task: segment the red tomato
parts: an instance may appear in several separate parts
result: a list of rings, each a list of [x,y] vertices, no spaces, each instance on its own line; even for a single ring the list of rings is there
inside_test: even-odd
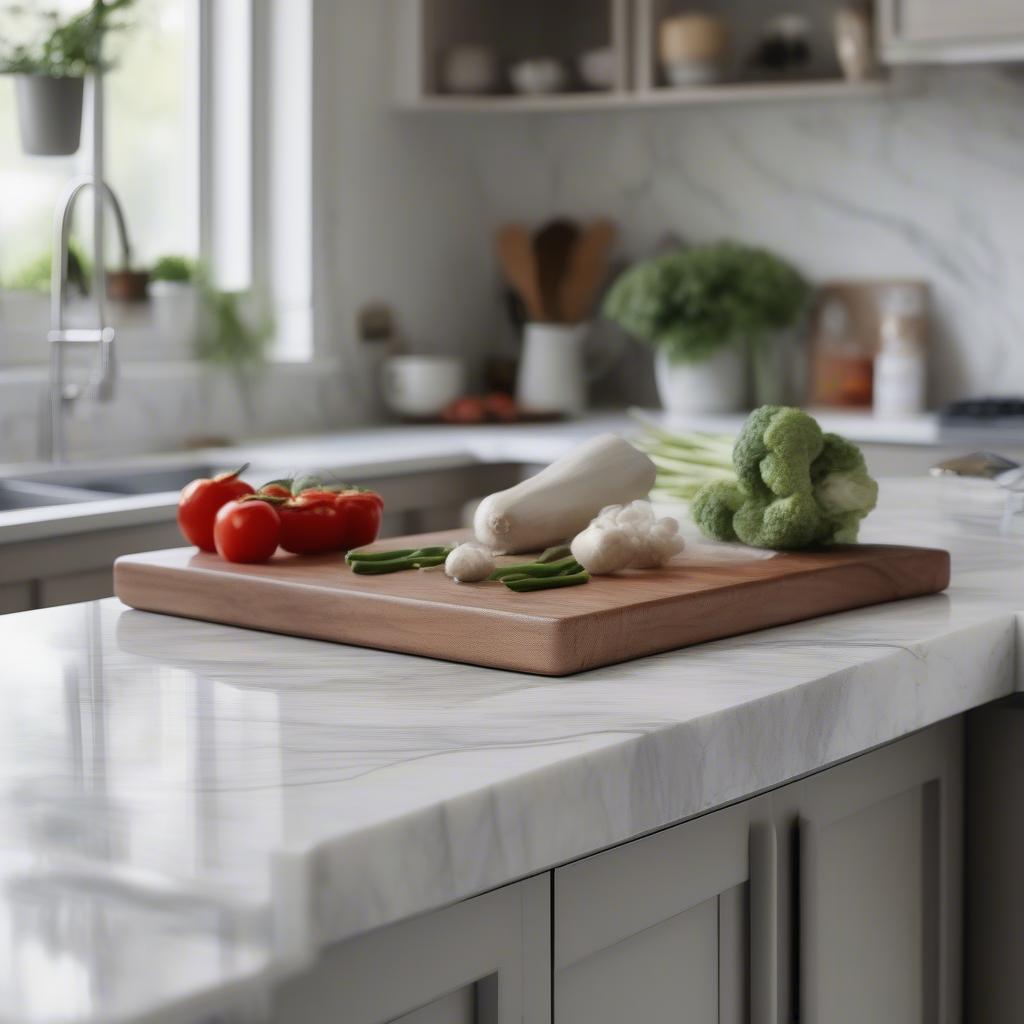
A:
[[[214,525],[214,536],[217,552],[228,561],[242,563],[256,563],[268,561],[278,546],[282,530],[281,520],[274,506],[267,502],[259,500],[230,501],[217,512]]]
[[[276,506],[281,523],[280,546],[287,551],[297,554],[316,554],[341,550],[343,521],[337,493],[326,491],[307,491]]]
[[[380,531],[384,503],[380,495],[371,491],[350,490],[339,492],[336,497],[342,513],[342,533],[340,546],[342,550],[355,550],[375,541]]]
[[[288,499],[292,497],[291,481],[273,481],[260,487],[258,494],[271,497]]]
[[[211,479],[197,479],[188,484],[181,493],[177,513],[177,519],[180,530],[187,540],[205,551],[215,552],[214,523],[217,513],[226,503],[253,493],[253,488],[239,478],[246,467],[244,466],[234,472],[221,474]]]
[[[510,395],[500,392],[494,392],[485,396],[482,400],[485,410],[489,416],[501,422],[513,422],[519,419],[520,412],[516,400]]]
[[[478,397],[467,396],[455,400],[446,407],[441,414],[441,418],[446,422],[451,423],[470,424],[481,423],[486,420],[487,412],[482,399]]]

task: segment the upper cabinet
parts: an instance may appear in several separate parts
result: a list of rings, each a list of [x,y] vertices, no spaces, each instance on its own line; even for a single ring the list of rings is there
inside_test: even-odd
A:
[[[837,19],[847,0],[789,0],[781,6],[765,5],[758,0],[707,0],[698,7],[684,0],[520,0],[393,0],[397,32],[396,61],[399,106],[404,110],[473,112],[599,110],[647,106],[862,95],[881,91],[887,86],[875,58],[875,42],[869,19],[853,11]]]
[[[879,21],[878,30],[882,59],[891,63],[975,62],[1024,60],[1024,0],[878,0]]]

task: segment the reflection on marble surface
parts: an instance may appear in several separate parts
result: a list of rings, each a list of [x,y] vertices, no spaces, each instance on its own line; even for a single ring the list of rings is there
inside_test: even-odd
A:
[[[554,680],[256,633],[127,610],[112,601],[0,618],[4,662],[0,737],[0,1021],[37,1022],[136,1019],[199,1021],[219,1008],[228,1020],[257,1019],[272,978],[304,964],[328,943],[524,876],[781,782],[1013,691],[1018,609],[1024,607],[1024,538],[1002,536],[992,490],[936,481],[889,485],[865,539],[935,544],[953,551],[955,580],[948,594],[835,616]]]

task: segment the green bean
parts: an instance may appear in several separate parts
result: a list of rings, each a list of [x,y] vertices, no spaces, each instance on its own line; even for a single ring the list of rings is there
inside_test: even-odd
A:
[[[570,565],[563,569],[558,575],[563,576],[575,575],[576,574],[585,571],[583,566],[579,563],[573,560]]]
[[[536,564],[544,564],[562,560],[571,553],[568,543],[560,545],[549,547],[536,559]]]
[[[425,557],[446,557],[454,549],[444,546],[433,546],[414,549],[401,549],[379,552],[350,551],[346,556],[346,560],[351,566],[356,563],[389,562],[400,558]]]
[[[407,557],[416,553],[417,549],[401,549],[389,551],[375,552],[353,551],[348,552],[346,556],[346,561],[350,564],[357,561],[364,562],[391,560],[400,557]]]
[[[503,581],[508,588],[516,592],[530,592],[579,585],[589,582],[590,576],[584,571],[570,575],[565,575],[543,578],[532,577],[509,579]]]
[[[519,564],[500,568],[494,571],[489,578],[493,580],[500,580],[509,575],[522,574],[532,577],[549,577],[559,575],[565,568],[574,563],[572,556],[554,562],[544,563],[535,562]]]
[[[444,564],[447,555],[443,554],[435,555],[422,555],[415,552],[413,556],[395,558],[388,560],[366,561],[358,561],[351,563],[352,571],[357,574],[369,575],[376,574],[387,574],[400,571],[438,566]]]

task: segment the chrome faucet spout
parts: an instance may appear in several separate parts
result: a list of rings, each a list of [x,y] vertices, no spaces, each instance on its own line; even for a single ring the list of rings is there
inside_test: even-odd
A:
[[[51,348],[49,409],[48,454],[51,460],[60,461],[66,457],[66,414],[78,399],[88,392],[101,402],[108,402],[114,397],[116,374],[114,330],[106,323],[105,277],[102,266],[94,267],[92,290],[95,308],[96,326],[91,329],[67,329],[65,325],[70,235],[75,205],[82,192],[89,188],[96,189],[112,210],[120,242],[125,270],[131,266],[131,248],[121,205],[109,185],[89,175],[70,181],[56,209],[51,276],[51,328],[47,338]],[[85,387],[66,384],[64,349],[81,345],[94,345],[98,353],[96,367]]]

